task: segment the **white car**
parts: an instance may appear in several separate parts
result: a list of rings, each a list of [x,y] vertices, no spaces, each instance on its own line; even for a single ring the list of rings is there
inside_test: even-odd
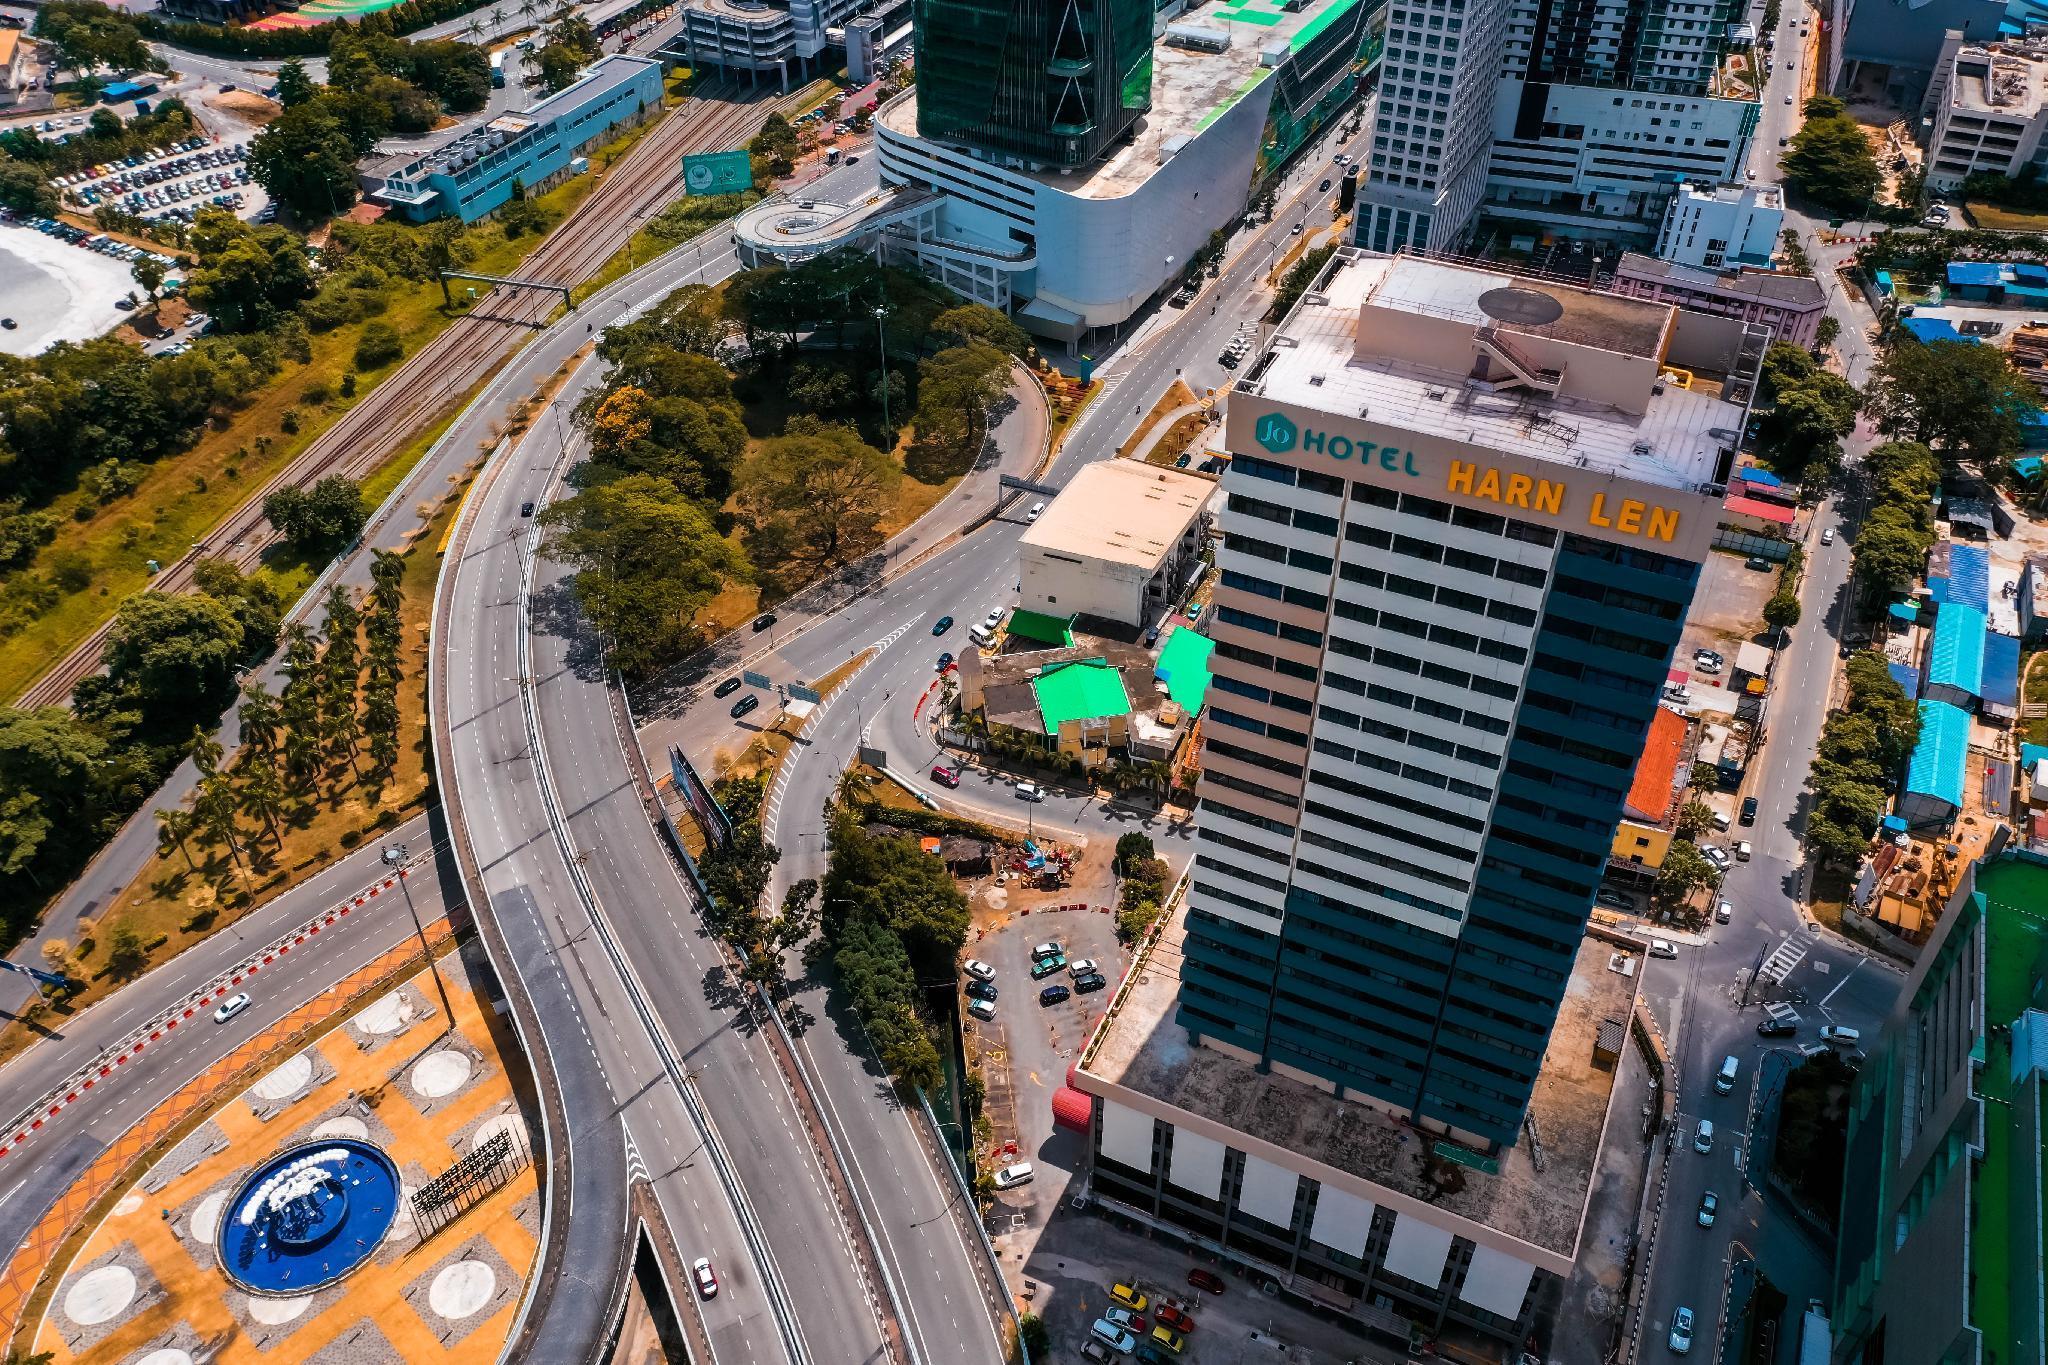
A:
[[[1669,1348],[1675,1354],[1684,1355],[1690,1351],[1694,1329],[1694,1315],[1689,1307],[1681,1306],[1676,1309],[1669,1338]]]
[[[1716,922],[1726,924],[1732,922],[1732,903],[1724,899],[1718,902],[1715,913]]]
[[[1730,865],[1730,858],[1727,851],[1716,845],[1704,845],[1699,848],[1702,855],[1718,869],[1725,871]]]
[[[1000,1190],[1006,1190],[1031,1181],[1034,1176],[1034,1168],[1030,1162],[1019,1162],[999,1170],[993,1177],[994,1186]]]
[[[1830,545],[1834,543],[1836,536],[1835,528],[1831,527],[1824,529],[1821,539],[1823,545]]]
[[[249,1008],[252,1002],[251,996],[245,992],[236,994],[225,1001],[214,1012],[213,1018],[217,1025],[227,1022]]]
[[[1029,802],[1042,802],[1046,795],[1046,790],[1042,787],[1029,781],[1021,781],[1015,784],[1015,790],[1019,798]]]
[[[1027,514],[1027,520],[1033,522],[1039,519],[1045,509],[1045,504],[1042,502],[1035,502]]]
[[[987,963],[977,959],[970,959],[963,963],[963,971],[970,976],[983,981],[992,981],[995,976],[995,969]]]
[[[1068,969],[1072,977],[1079,978],[1098,971],[1098,965],[1093,959],[1084,958],[1070,961]]]
[[[1057,940],[1049,940],[1034,946],[1031,950],[1031,957],[1035,961],[1061,956],[1063,952],[1063,945]]]
[[[984,618],[981,624],[986,629],[992,632],[999,626],[1003,618],[1003,610],[999,608],[990,611]]]

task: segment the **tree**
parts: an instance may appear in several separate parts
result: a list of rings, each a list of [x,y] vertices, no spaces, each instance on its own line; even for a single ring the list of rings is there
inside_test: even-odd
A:
[[[194,797],[193,811],[200,826],[214,841],[225,845],[233,862],[240,863],[239,830],[235,818],[241,804],[232,780],[226,774],[212,773],[202,778]]]
[[[1149,836],[1137,831],[1131,831],[1120,836],[1115,847],[1114,856],[1114,865],[1119,875],[1129,875],[1128,870],[1137,868],[1156,858],[1155,846]]]
[[[1921,342],[1907,334],[1898,334],[1879,364],[1879,382],[1874,388],[1876,421],[1886,435],[1904,435],[1952,459],[1966,452],[1984,462],[2006,457],[2020,450],[2024,420],[2041,409],[2040,395],[1998,348],[1961,341]]]
[[[754,160],[756,182],[791,175],[799,149],[796,130],[782,113],[778,111],[769,114],[760,130],[748,144],[748,149]]]
[[[1034,1313],[1024,1313],[1018,1317],[1019,1336],[1029,1354],[1030,1359],[1043,1359],[1049,1354],[1051,1347],[1050,1331],[1042,1317]]]
[[[1841,327],[1840,320],[1831,314],[1821,316],[1816,328],[1816,346],[1823,349],[1831,347],[1840,334]]]
[[[203,726],[195,725],[186,746],[186,754],[198,772],[204,776],[210,776],[217,772],[224,753],[224,747],[218,738]]]
[[[734,486],[749,555],[757,566],[789,585],[864,554],[882,542],[881,526],[902,473],[883,453],[861,441],[852,430],[807,419],[792,419],[785,435],[764,441],[737,471]]]
[[[972,342],[981,342],[1020,358],[1030,347],[1029,337],[1000,310],[981,304],[965,304],[944,311],[933,319],[930,328],[932,336],[947,346],[963,346]]]
[[[309,75],[303,62],[297,56],[288,59],[280,66],[275,83],[278,101],[284,109],[291,109],[306,104],[314,98],[318,88]]]
[[[1785,176],[1802,191],[1824,205],[1845,212],[1859,210],[1871,201],[1882,183],[1882,174],[1863,128],[1843,113],[1832,97],[1820,97],[1808,104],[1832,103],[1835,110],[1808,117],[1781,163]]]
[[[576,80],[586,60],[585,54],[574,48],[558,43],[550,43],[535,54],[535,66],[547,91],[553,93],[566,88]]]
[[[1007,392],[1010,379],[1010,356],[985,342],[969,342],[932,355],[919,365],[918,407],[914,422],[919,444],[937,455],[940,466],[952,466],[979,455],[987,434],[990,407]]]
[[[1765,603],[1762,614],[1766,624],[1774,631],[1785,631],[1796,625],[1801,615],[1801,604],[1795,591],[1781,586]]]
[[[610,639],[613,661],[626,672],[643,672],[674,656],[685,640],[698,612],[729,582],[747,577],[747,558],[725,540],[702,508],[661,480],[645,475],[628,475],[551,504],[541,516],[548,533],[548,554],[579,568],[575,583],[578,599],[591,622]]]
[[[278,700],[259,680],[253,680],[245,685],[238,711],[238,720],[242,743],[256,760],[268,764],[274,764],[276,760],[281,718]]]
[[[1712,828],[1713,810],[1705,803],[1696,799],[1688,801],[1681,809],[1674,826],[1674,833],[1677,838],[1686,842],[1695,843]]]
[[[249,227],[220,209],[201,208],[194,224],[194,241],[201,243],[199,265],[188,274],[186,290],[223,330],[236,333],[270,328],[318,290],[302,241],[293,233],[275,226]]]
[[[37,863],[58,861],[52,855],[85,845],[92,836],[98,802],[96,781],[110,758],[105,737],[60,707],[27,708],[0,707],[0,874],[32,876]],[[24,911],[33,902],[22,897]],[[12,924],[14,911],[3,915]]]
[[[324,95],[289,109],[256,136],[249,148],[249,166],[252,177],[299,218],[311,220],[345,212],[357,200],[356,161],[374,146],[376,138],[365,118],[342,97]]]
[[[159,291],[167,275],[163,262],[153,256],[145,255],[136,258],[131,267],[131,275],[143,289],[153,306],[157,303]]]
[[[221,700],[231,693],[234,666],[249,652],[242,625],[230,607],[209,595],[142,592],[123,600],[111,624],[103,653],[107,663],[106,691],[132,702],[147,724],[181,728],[218,712]]]
[[[1675,910],[1685,905],[1698,890],[1716,885],[1720,873],[1693,843],[1675,840],[1668,848],[1654,884],[1653,899],[1664,909]]]
[[[187,842],[197,828],[197,822],[192,812],[182,807],[158,808],[154,813],[158,824],[158,853],[166,858],[174,847],[182,855],[190,869],[196,873],[197,867],[191,855]]]
[[[389,323],[378,320],[367,324],[360,335],[354,355],[355,368],[359,373],[374,370],[399,359],[403,354],[403,342],[396,329]]]
[[[242,811],[260,820],[269,831],[278,847],[282,848],[282,834],[278,821],[284,810],[285,794],[276,770],[266,763],[242,764],[236,770],[239,781],[238,798]]]
[[[110,932],[108,939],[107,974],[116,981],[129,981],[140,975],[147,964],[147,947],[133,927],[121,923]]]
[[[308,489],[286,486],[267,496],[263,505],[264,515],[298,554],[323,560],[357,539],[368,519],[369,509],[356,482],[342,475],[329,475]]]

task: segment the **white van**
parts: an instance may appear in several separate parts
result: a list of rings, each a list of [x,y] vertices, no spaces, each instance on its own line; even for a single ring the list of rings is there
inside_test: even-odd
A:
[[[1712,813],[1711,823],[1714,829],[1720,832],[1728,832],[1731,828],[1731,820],[1727,813],[1718,810]]]
[[[1819,1035],[1822,1041],[1831,1045],[1849,1048],[1859,1047],[1861,1039],[1860,1031],[1854,1027],[1830,1025],[1822,1028]]]
[[[1744,840],[1737,843],[1735,847],[1735,856],[1738,861],[1750,861],[1753,853],[1752,846],[1749,841]]]
[[[970,628],[969,637],[976,644],[985,646],[992,645],[995,639],[993,632],[987,627],[981,624],[977,624]]]
[[[1727,1055],[1715,1076],[1714,1087],[1716,1093],[1725,1094],[1732,1093],[1739,1070],[1739,1059],[1733,1055]]]
[[[1676,944],[1668,940],[1659,938],[1654,938],[1649,941],[1648,953],[1652,958],[1675,959],[1679,956]]]

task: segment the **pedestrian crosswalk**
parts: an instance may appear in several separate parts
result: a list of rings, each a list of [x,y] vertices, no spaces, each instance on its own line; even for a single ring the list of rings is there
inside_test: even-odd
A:
[[[1808,955],[1809,946],[1786,939],[1765,962],[1759,971],[1759,978],[1781,984]]]

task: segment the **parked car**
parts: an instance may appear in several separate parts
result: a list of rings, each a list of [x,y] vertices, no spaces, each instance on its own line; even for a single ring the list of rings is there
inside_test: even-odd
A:
[[[1098,965],[1093,959],[1083,958],[1071,962],[1068,971],[1076,978],[1098,972]]]
[[[1054,984],[1042,988],[1039,994],[1039,999],[1041,1006],[1048,1006],[1064,1002],[1070,998],[1071,992],[1067,986],[1062,984]]]
[[[1020,781],[1015,784],[1015,791],[1019,798],[1028,802],[1042,802],[1046,795],[1046,789],[1030,781]]]
[[[992,982],[975,979],[970,979],[964,987],[965,994],[972,999],[993,1002],[999,998],[999,988]]]
[[[1660,938],[1654,938],[1649,941],[1648,952],[1649,957],[1671,960],[1675,960],[1678,956],[1678,950],[1676,944],[1668,940]]]
[[[1142,1335],[1148,1331],[1150,1324],[1145,1316],[1121,1305],[1111,1305],[1103,1311],[1104,1318],[1133,1333]]]
[[[1077,994],[1084,994],[1096,992],[1105,989],[1107,985],[1106,977],[1099,973],[1091,972],[1075,979],[1073,988]]]
[[[1717,845],[1700,845],[1700,853],[1718,869],[1724,871],[1729,867],[1731,860],[1726,850]]]
[[[1057,940],[1048,940],[1035,945],[1031,950],[1031,956],[1036,961],[1063,955],[1065,947]]]
[[[1633,908],[1633,904],[1630,899],[1617,892],[1603,889],[1597,893],[1596,899],[1600,904],[1614,909],[1629,910]]]
[[[1149,1305],[1149,1298],[1133,1284],[1120,1282],[1111,1286],[1110,1296],[1113,1300],[1135,1311],[1143,1312]]]
[[[950,788],[957,788],[960,783],[960,776],[957,770],[944,764],[934,764],[930,771],[930,777],[936,782]]]
[[[1745,567],[1751,571],[1770,572],[1773,566],[1771,561],[1761,556],[1749,556],[1745,562]]]
[[[1179,1355],[1185,1348],[1185,1339],[1164,1324],[1156,1324],[1153,1329],[1151,1336],[1152,1341],[1165,1348],[1175,1355]]]
[[[1718,901],[1715,913],[1715,919],[1717,923],[1726,924],[1732,922],[1732,903],[1724,899]]]
[[[1034,1168],[1030,1162],[1018,1162],[997,1171],[992,1180],[998,1190],[1006,1190],[1031,1181],[1034,1176]]]
[[[1755,824],[1758,812],[1758,798],[1751,796],[1743,799],[1740,809],[1739,822],[1745,826],[1751,826]]]
[[[1161,1304],[1155,1314],[1157,1321],[1170,1327],[1183,1335],[1191,1332],[1195,1329],[1195,1322],[1187,1313],[1169,1304]]]
[[[1136,1338],[1105,1319],[1098,1319],[1090,1326],[1092,1335],[1120,1354],[1129,1354],[1136,1346]]]
[[[718,684],[714,691],[714,696],[721,699],[732,694],[742,686],[742,680],[738,677],[731,677]]]
[[[968,976],[985,981],[993,981],[996,975],[995,969],[985,962],[978,959],[968,959],[963,964],[963,970]]]
[[[1040,980],[1065,970],[1066,958],[1062,954],[1048,957],[1035,959],[1030,970],[1031,977],[1035,980]]]
[[[1760,1021],[1756,1027],[1756,1031],[1759,1036],[1767,1038],[1790,1037],[1797,1033],[1797,1022],[1791,1018],[1771,1017]]]
[[[994,1003],[986,1000],[974,999],[968,1004],[968,1012],[977,1018],[987,1021],[991,1021],[995,1018],[996,1010]]]
[[[1222,1295],[1226,1290],[1227,1284],[1219,1275],[1205,1268],[1197,1267],[1189,1270],[1186,1278],[1189,1285],[1214,1295]]]

